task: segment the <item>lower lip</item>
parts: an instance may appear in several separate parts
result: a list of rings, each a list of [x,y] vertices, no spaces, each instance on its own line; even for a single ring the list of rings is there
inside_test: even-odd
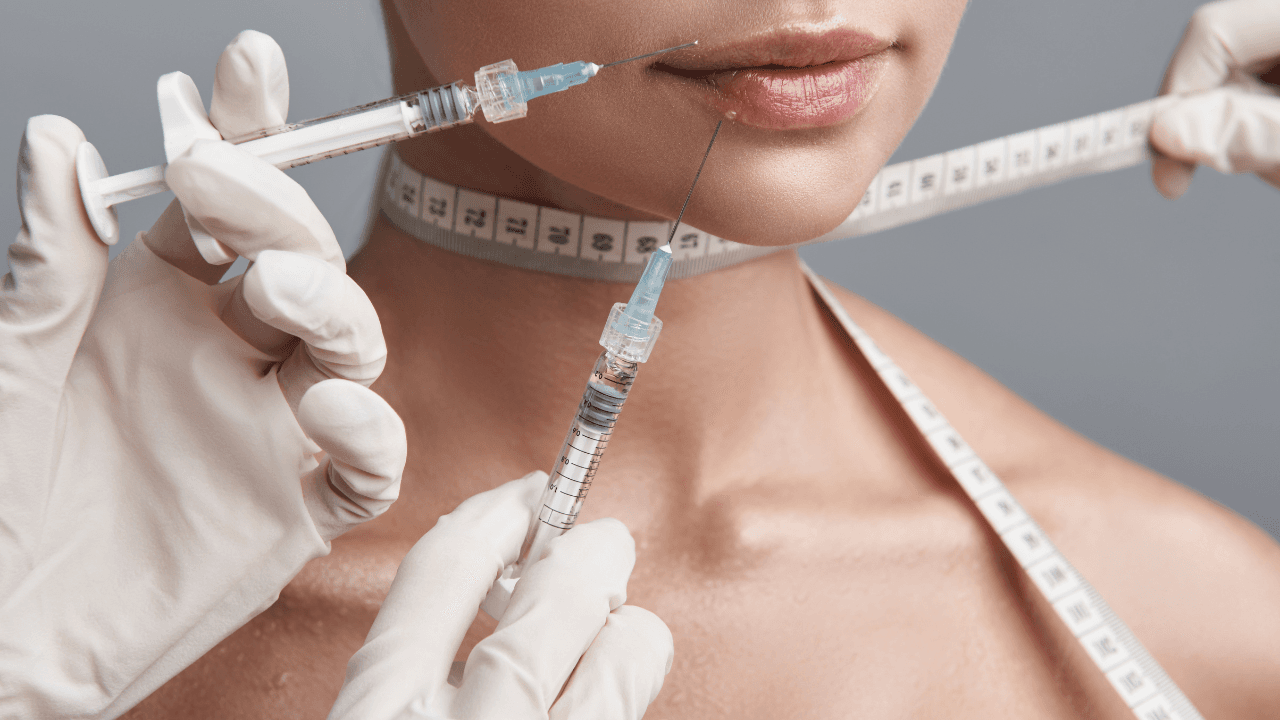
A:
[[[885,65],[885,53],[881,52],[852,60],[798,68],[750,68],[711,74],[704,81],[710,83],[712,103],[731,120],[746,125],[772,130],[824,127],[839,124],[857,115],[870,100],[878,87]]]

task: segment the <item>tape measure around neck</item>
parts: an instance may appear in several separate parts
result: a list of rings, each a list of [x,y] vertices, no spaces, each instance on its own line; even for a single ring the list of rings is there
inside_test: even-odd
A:
[[[650,253],[671,237],[671,221],[629,221],[588,216],[503,198],[442,183],[413,170],[391,151],[383,166],[378,195],[379,208],[397,227],[423,242],[464,255],[526,269],[612,282],[636,282]],[[1072,177],[1121,169],[1141,163],[1150,156],[1147,138],[1152,117],[1163,97],[1115,110],[1008,136],[953,151],[884,167],[875,177],[855,211],[836,229],[809,242],[823,242],[871,233]],[[674,235],[671,279],[690,277],[770,254],[782,248],[748,246],[705,233],[682,223]]]
[[[1139,720],[1204,720],[1194,706],[1107,603],[1058,550],[997,477],[900,367],[856,324],[820,278],[805,264],[801,264],[810,284],[946,467],[1047,601]]]
[[[629,221],[581,215],[554,208],[538,206],[449,185],[414,171],[392,151],[383,166],[378,195],[379,208],[399,229],[428,244],[463,255],[525,269],[611,282],[638,282],[650,253],[668,242],[673,224],[669,221]],[[679,279],[708,272],[776,252],[781,248],[748,246],[708,235],[682,223],[673,242],[674,259],[667,279]]]

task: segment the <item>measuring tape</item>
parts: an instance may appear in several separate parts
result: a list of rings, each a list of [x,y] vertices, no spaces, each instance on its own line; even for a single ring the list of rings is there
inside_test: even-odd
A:
[[[1202,716],[1098,593],[1052,544],[1038,524],[1030,517],[993,472],[985,464],[913,381],[850,317],[823,281],[802,261],[808,280],[922,435],[1007,548],[1139,720],[1203,720]]]
[[[945,153],[887,166],[876,176],[856,210],[836,229],[810,242],[817,243],[881,231],[953,210],[1075,177],[1132,167],[1150,159],[1151,154],[1147,138],[1155,111],[1172,99],[1164,96],[1115,110],[1008,136]]]
[[[1202,716],[1104,600],[1056,548],[1041,529],[926,396],[850,317],[820,278],[802,263],[809,282],[997,535],[1139,720],[1203,720]],[[855,211],[838,228],[810,242],[822,242],[880,231],[956,209],[1073,177],[1130,167],[1150,159],[1148,136],[1154,112],[1170,98],[1158,98],[1119,109],[1004,137],[946,153],[884,167],[872,182]],[[671,235],[671,222],[628,221],[584,216],[455,187],[421,175],[388,152],[379,195],[380,209],[398,226],[423,241],[468,256],[529,269],[616,282],[637,281],[650,254]],[[783,248],[746,246],[680,224],[673,237],[671,278],[689,277],[775,252]]]
[[[671,221],[631,221],[589,216],[512,200],[447,184],[416,172],[391,151],[385,161],[378,196],[380,210],[402,229],[429,244],[467,256],[533,270],[611,282],[637,282],[651,252],[673,237],[670,279],[691,277],[776,252],[786,248],[750,246],[719,238],[682,223],[673,235]],[[880,231],[949,211],[1073,177],[1120,169],[1142,163],[1150,157],[1147,138],[1153,113],[1166,98],[1157,99],[916,160],[886,166],[876,175],[855,211],[836,229],[809,242],[817,243]]]

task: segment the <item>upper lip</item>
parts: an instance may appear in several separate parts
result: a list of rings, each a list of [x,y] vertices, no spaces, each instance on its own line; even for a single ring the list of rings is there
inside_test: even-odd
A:
[[[861,30],[843,26],[838,27],[799,25],[759,34],[735,41],[697,46],[662,56],[654,63],[653,68],[687,76],[709,75],[718,72],[756,68],[775,69],[798,68],[850,61],[886,50],[893,45],[892,41]]]

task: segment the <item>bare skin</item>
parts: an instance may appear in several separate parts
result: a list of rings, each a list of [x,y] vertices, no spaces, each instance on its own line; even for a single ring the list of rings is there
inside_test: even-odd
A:
[[[1132,717],[1004,550],[810,291],[791,252],[784,252],[734,268],[669,284],[658,312],[666,324],[660,345],[641,375],[587,504],[584,517],[619,517],[636,536],[638,559],[627,602],[655,611],[673,629],[677,661],[648,718]],[[133,718],[324,717],[341,686],[346,661],[361,644],[404,553],[439,517],[472,494],[551,463],[577,402],[609,304],[625,299],[630,287],[536,274],[476,261],[425,246],[380,220],[349,270],[378,308],[391,355],[376,388],[406,421],[410,452],[400,499],[384,516],[334,541],[332,555],[312,562],[282,593],[277,603],[131,712]],[[1280,653],[1280,546],[1242,518],[1089,442],[1031,407],[971,365],[878,308],[842,291],[845,307],[911,375],[1129,625],[1208,718],[1274,718]],[[630,198],[626,187],[593,193],[590,167],[571,182],[518,152],[521,140],[473,126],[401,146],[403,159],[433,177],[498,194],[598,215],[641,218],[673,214],[654,196]],[[928,96],[929,73],[873,118],[866,132],[898,122],[878,149],[886,158]],[[390,17],[399,89],[435,84],[407,29]],[[736,240],[734,212],[692,207],[695,224]],[[953,24],[935,47],[918,50],[936,79]],[[703,177],[711,197],[729,197],[734,184],[720,170]],[[844,198],[821,198],[824,221],[842,216]],[[481,616],[459,656],[491,627]],[[777,224],[774,218],[751,218],[758,235]],[[727,158],[751,148],[729,142]],[[656,194],[684,195],[678,182]],[[963,3],[945,4],[957,22]]]
[[[646,368],[585,512],[624,520],[640,548],[628,602],[656,611],[675,633],[678,660],[648,717],[1127,717],[1127,711],[945,473],[809,291],[789,253],[668,287],[663,347]],[[402,497],[385,517],[335,542],[332,554],[309,565],[271,608],[137,708],[130,717],[323,717],[341,685],[346,660],[360,645],[402,556],[420,535],[464,497],[553,457],[593,357],[598,311],[626,288],[529,274],[443,253],[382,227],[351,269],[380,308],[393,359],[377,388],[407,421],[411,452]],[[1280,663],[1280,547],[1240,517],[1071,433],[962,360],[867,302],[842,292],[848,310],[918,382],[1129,624],[1207,717],[1271,718]],[[722,290],[750,282],[770,290],[735,296],[772,333],[746,333],[726,342],[711,329],[718,318],[730,317]],[[534,331],[512,320],[533,298],[568,313]],[[485,388],[491,377],[527,372],[542,381]],[[512,368],[517,346],[533,367]],[[521,433],[494,432],[503,423],[518,423]],[[480,620],[471,641],[488,629]]]

